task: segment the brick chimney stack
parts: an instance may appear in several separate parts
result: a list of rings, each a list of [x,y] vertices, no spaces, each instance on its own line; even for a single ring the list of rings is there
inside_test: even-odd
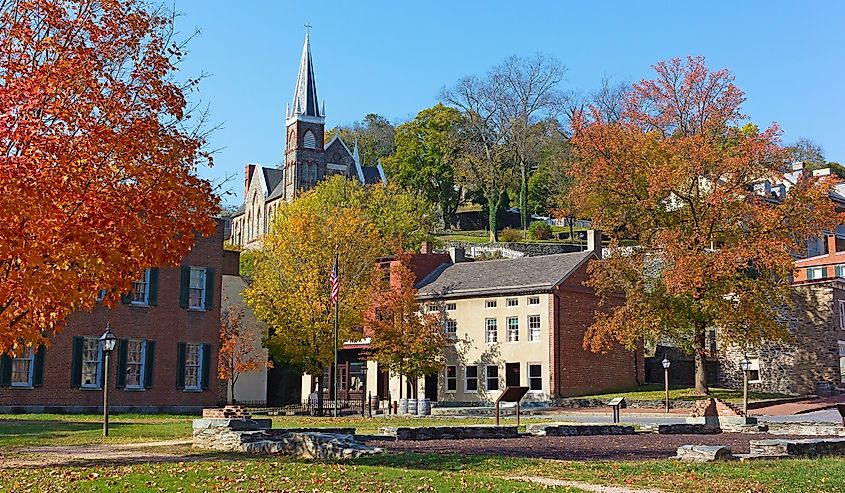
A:
[[[592,229],[587,231],[587,250],[595,252],[598,258],[602,258],[602,232],[599,230]]]

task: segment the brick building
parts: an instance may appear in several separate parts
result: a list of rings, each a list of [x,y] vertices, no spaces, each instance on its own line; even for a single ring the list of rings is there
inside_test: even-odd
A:
[[[220,399],[216,371],[219,341],[221,277],[224,270],[223,223],[219,221],[216,233],[208,238],[199,238],[180,266],[147,269],[142,277],[133,283],[134,289],[110,309],[98,304],[92,311],[75,313],[68,319],[66,328],[52,339],[50,346],[15,357],[0,356],[0,412],[96,412],[102,408],[102,389],[104,357],[98,340],[108,323],[118,340],[110,359],[108,380],[110,404],[115,411],[164,411],[189,412],[216,405]]]

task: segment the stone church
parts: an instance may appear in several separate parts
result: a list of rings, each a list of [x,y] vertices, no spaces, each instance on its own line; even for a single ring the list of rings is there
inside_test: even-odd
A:
[[[352,151],[338,135],[325,143],[325,103],[319,107],[309,37],[306,33],[293,99],[286,109],[286,143],[284,165],[282,169],[252,164],[245,165],[244,192],[244,205],[233,215],[230,239],[233,244],[248,248],[257,245],[261,237],[269,231],[272,218],[279,204],[292,201],[302,192],[314,188],[319,181],[332,174],[341,174],[365,184],[372,184],[386,181],[383,169],[380,164],[373,166],[364,166],[361,161],[356,142]]]

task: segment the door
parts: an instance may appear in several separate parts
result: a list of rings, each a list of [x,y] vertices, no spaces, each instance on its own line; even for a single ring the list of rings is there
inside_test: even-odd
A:
[[[425,377],[425,398],[429,399],[433,402],[437,401],[438,379],[438,374],[436,373]]]
[[[505,373],[506,381],[506,387],[516,387],[520,386],[520,363],[506,363]]]

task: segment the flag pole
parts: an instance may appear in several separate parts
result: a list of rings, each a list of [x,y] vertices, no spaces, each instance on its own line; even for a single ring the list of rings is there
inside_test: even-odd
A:
[[[334,340],[334,413],[335,417],[339,417],[338,388],[339,371],[338,364],[338,345],[339,341],[338,334],[339,298],[339,293],[335,300]],[[338,266],[339,256],[336,249],[335,264],[335,271],[338,278],[335,282],[339,283],[339,277]]]

